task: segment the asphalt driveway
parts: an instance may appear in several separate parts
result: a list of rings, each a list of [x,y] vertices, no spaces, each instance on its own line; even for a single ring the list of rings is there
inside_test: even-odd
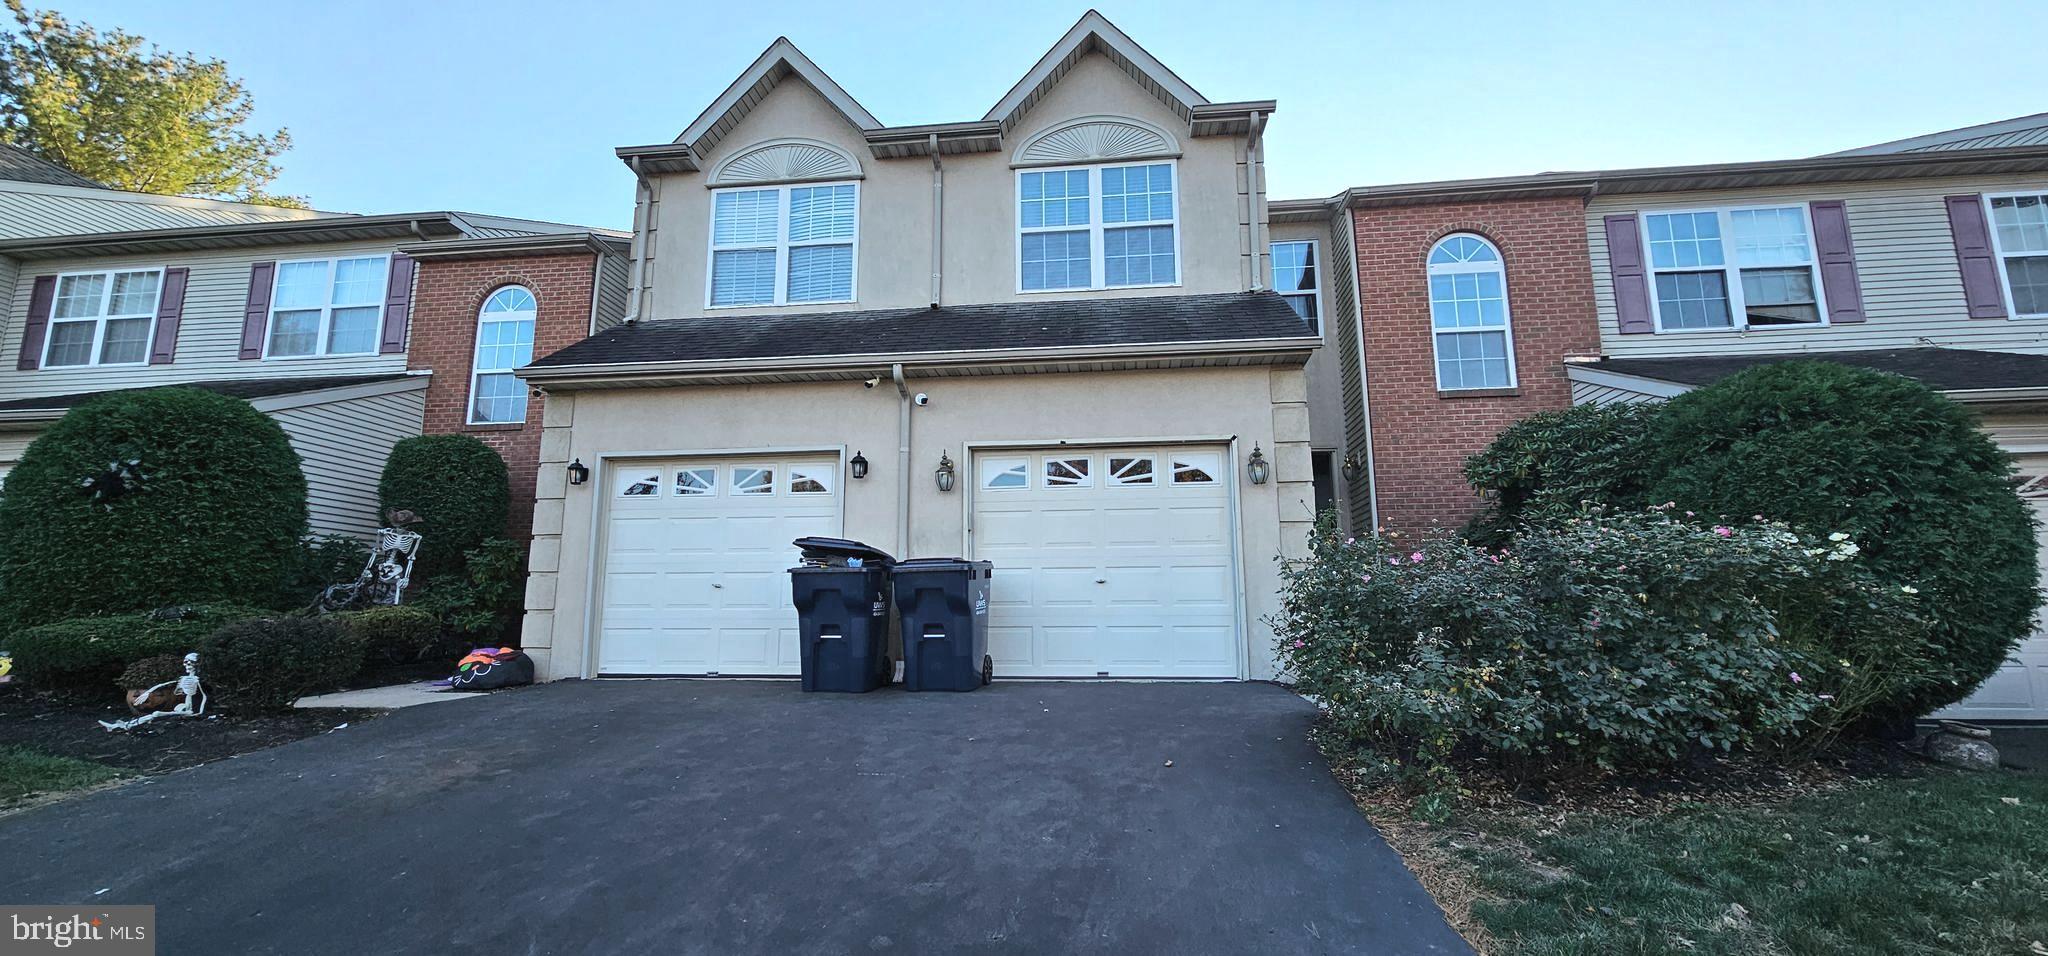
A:
[[[972,694],[803,695],[790,682],[571,682],[407,710],[315,738],[0,819],[0,903],[155,903],[160,953],[1106,952],[1129,953],[1469,953],[1410,874],[1352,805],[1303,736],[1312,710],[1282,688],[1261,684],[1002,683]]]

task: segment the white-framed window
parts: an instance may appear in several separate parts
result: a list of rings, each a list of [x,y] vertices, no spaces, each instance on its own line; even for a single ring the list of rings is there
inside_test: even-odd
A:
[[[493,292],[481,308],[472,373],[469,424],[521,423],[526,420],[527,392],[512,370],[532,362],[537,304],[531,291],[521,286],[508,286]]]
[[[1808,208],[1803,204],[1796,205],[1648,212],[1642,215],[1657,331],[1740,330],[1827,325]]]
[[[836,467],[819,465],[791,465],[788,469],[790,479],[789,492],[793,495],[828,495],[832,493],[832,483],[837,471]]]
[[[1108,484],[1113,487],[1136,487],[1151,486],[1155,484],[1155,459],[1150,456],[1123,456],[1113,455],[1108,458],[1107,465]]]
[[[1216,483],[1221,464],[1220,454],[1207,452],[1178,452],[1170,457],[1171,483],[1177,485]]]
[[[1093,484],[1091,472],[1091,457],[1046,457],[1042,463],[1045,487],[1052,488],[1088,487]]]
[[[722,307],[853,302],[856,298],[859,184],[844,182],[722,189],[713,192],[707,295],[708,307]]]
[[[282,261],[276,265],[266,344],[266,358],[284,358],[375,354],[378,350],[389,271],[388,256]]]
[[[1987,196],[1994,254],[1998,262],[2012,316],[2024,318],[2048,317],[2048,192]]]
[[[623,471],[618,477],[617,494],[621,497],[658,497],[661,492],[661,474],[657,471],[650,468]]]
[[[775,495],[776,491],[775,469],[771,467],[734,467],[731,471],[731,494],[745,496]]]
[[[1019,292],[1059,291],[1179,285],[1178,174],[1174,161],[1027,169],[1017,171],[1018,287]]]
[[[676,495],[680,497],[708,496],[716,494],[718,474],[717,468],[689,468],[676,471],[674,487]]]
[[[1517,383],[1504,263],[1497,248],[1484,238],[1466,232],[1443,237],[1431,250],[1426,263],[1438,390],[1513,388]]]
[[[984,490],[1021,490],[1029,487],[1029,460],[1024,458],[980,458],[979,463],[980,485]]]
[[[58,277],[41,367],[63,367],[146,364],[163,278],[163,269],[67,273]]]
[[[1312,330],[1320,334],[1321,297],[1319,282],[1320,263],[1318,243],[1311,240],[1274,241],[1270,246],[1271,285],[1308,324]]]

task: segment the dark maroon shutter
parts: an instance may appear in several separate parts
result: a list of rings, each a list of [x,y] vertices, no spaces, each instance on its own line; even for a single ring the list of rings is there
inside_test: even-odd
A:
[[[39,369],[54,302],[57,279],[53,275],[35,278],[29,302],[29,309],[18,359],[18,370],[28,371]]]
[[[1843,200],[1809,202],[1822,286],[1827,301],[1829,321],[1834,324],[1861,323],[1866,320],[1852,242]]]
[[[1973,194],[1945,197],[1953,240],[1963,283],[1969,318],[2002,318],[2007,315],[1981,196]]]
[[[246,301],[239,356],[242,360],[261,359],[263,352],[276,266],[274,261],[252,263],[250,282]]]
[[[156,318],[149,364],[169,364],[174,360],[184,300],[189,274],[189,268],[177,267],[166,269]]]
[[[1654,331],[1649,295],[1649,286],[1636,216],[1632,214],[1607,216],[1604,220],[1610,269],[1619,323],[1619,332],[1623,334],[1646,334]]]
[[[385,354],[404,352],[405,347],[415,264],[411,257],[396,252],[391,258],[383,326],[379,352]]]

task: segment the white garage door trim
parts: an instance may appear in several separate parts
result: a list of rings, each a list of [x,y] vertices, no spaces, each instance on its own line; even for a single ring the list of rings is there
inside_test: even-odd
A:
[[[1149,436],[1077,440],[1041,439],[969,442],[961,444],[961,511],[963,552],[969,557],[977,557],[975,514],[980,487],[977,458],[1011,452],[1022,454],[1042,454],[1062,451],[1089,452],[1118,448],[1198,448],[1221,454],[1219,481],[1224,485],[1228,535],[1229,591],[1235,673],[1210,679],[1248,679],[1250,668],[1249,634],[1255,633],[1246,618],[1244,540],[1238,466],[1242,454],[1236,436]],[[995,570],[998,588],[1004,574],[999,562]],[[1163,679],[1198,679],[1166,675]],[[997,678],[1005,676],[999,664]]]
[[[590,560],[586,563],[584,629],[586,637],[582,663],[582,676],[589,679],[602,675],[607,556],[611,548],[610,533],[611,501],[616,497],[614,485],[627,469],[654,464],[667,465],[685,461],[719,463],[722,476],[729,465],[749,459],[820,460],[834,468],[832,528],[826,533],[842,537],[844,533],[848,478],[846,445],[822,447],[783,447],[621,451],[596,455],[591,480],[593,489],[590,517],[591,539]],[[787,475],[777,475],[777,480],[786,484]]]

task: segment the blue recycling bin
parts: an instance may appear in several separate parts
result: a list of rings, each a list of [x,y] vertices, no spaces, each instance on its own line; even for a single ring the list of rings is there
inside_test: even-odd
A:
[[[801,684],[803,691],[863,693],[890,683],[894,665],[887,655],[890,615],[890,571],[894,561],[885,553],[857,542],[842,539],[804,538],[794,542],[803,552],[804,565],[790,569],[793,601],[799,617]]]
[[[901,628],[904,662],[904,688],[913,691],[939,690],[970,691],[990,683],[993,676],[992,660],[988,653],[988,612],[993,563],[946,558],[904,560],[895,564],[890,574]]]

